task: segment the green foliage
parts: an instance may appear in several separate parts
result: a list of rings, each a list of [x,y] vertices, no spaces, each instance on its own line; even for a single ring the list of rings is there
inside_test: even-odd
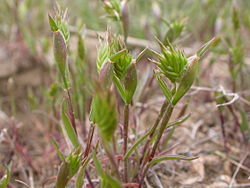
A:
[[[65,105],[63,104],[62,106],[61,115],[63,123],[62,128],[62,129],[66,131],[65,132],[67,136],[71,142],[71,144],[75,147],[73,148],[77,148],[79,145],[79,144],[78,140],[77,135],[68,117],[66,114],[65,109]]]
[[[56,188],[65,188],[71,178],[79,172],[76,183],[77,187],[83,183],[83,173],[89,161],[88,159],[86,160],[82,163],[82,154],[80,148],[79,148],[77,149],[76,149],[72,152],[65,158],[64,156],[64,160],[63,160],[58,173],[56,183]]]
[[[240,22],[239,18],[238,11],[235,7],[233,7],[232,16],[232,20],[234,31],[235,31],[239,30],[240,26]]]
[[[111,188],[109,187],[116,188],[122,188],[121,183],[106,172],[104,171],[98,159],[97,159],[95,151],[92,153],[92,157],[98,174],[101,178],[101,188]]]
[[[164,45],[168,45],[170,41],[170,43],[171,43],[175,41],[176,39],[180,37],[185,27],[184,22],[184,20],[179,20],[177,19],[170,23],[167,21],[165,20],[163,21],[167,24],[168,28],[168,29],[163,40]]]
[[[96,94],[92,100],[90,116],[90,121],[91,121],[98,126],[100,133],[104,140],[109,141],[110,141],[113,135],[117,125],[117,115],[116,104],[115,99],[112,93],[108,90],[103,89],[101,88],[97,88]]]
[[[186,56],[181,51],[177,49],[169,43],[169,44],[170,45],[166,46],[161,42],[158,40],[157,40],[161,48],[161,54],[155,53],[158,59],[158,61],[153,61],[157,66],[159,70],[159,72],[165,76],[167,78],[173,83],[179,82],[186,68],[187,62],[188,62]]]
[[[245,112],[241,110],[240,112],[241,116],[241,122],[240,127],[242,131],[247,131],[249,137],[250,135],[250,127],[247,117],[246,112]]]
[[[111,19],[116,21],[120,21],[121,19],[121,1],[119,0],[103,0],[104,6],[104,8],[107,14],[107,17]]]
[[[79,170],[75,184],[76,188],[82,188],[82,187],[84,183],[84,173],[87,166],[90,160],[90,158],[87,158],[82,165]]]
[[[193,57],[189,59],[189,63],[188,67],[180,81],[180,83],[177,88],[172,100],[172,104],[175,105],[176,105],[179,100],[185,95],[192,85],[194,81],[196,78],[198,71],[199,63],[198,65],[199,58],[196,56]]]
[[[103,67],[104,71],[113,69],[112,70],[112,74],[111,71],[109,75],[113,77],[113,81],[116,86],[119,93],[124,102],[127,104],[131,103],[137,84],[137,74],[135,66],[135,61],[129,53],[127,49],[125,49],[125,44],[118,38],[109,36],[109,39],[106,38],[99,49],[97,59],[97,71],[100,73]],[[104,66],[108,63],[112,63],[112,67],[111,65],[109,65],[104,68]],[[101,76],[101,73],[100,75],[103,79],[103,72]],[[106,68],[110,68],[111,69],[106,69]]]
[[[229,70],[232,78],[234,81],[238,77],[238,73],[241,71],[244,64],[244,46],[240,38],[238,36],[236,43],[230,47],[229,52],[231,57],[231,61],[229,65],[230,69]]]
[[[124,159],[128,159],[133,152],[139,147],[137,146],[140,146],[147,137],[148,139],[148,137],[152,132],[152,130],[149,131],[136,141],[132,146],[127,152],[124,157]]]
[[[60,150],[58,145],[56,141],[55,141],[52,137],[51,142],[57,153],[57,154],[61,161],[65,161],[66,160],[64,156]]]
[[[53,18],[49,15],[48,14],[50,27],[52,32],[56,32],[59,31],[61,32],[63,37],[66,42],[67,42],[70,36],[70,34],[66,20],[67,12],[68,11],[62,12],[60,9],[59,5],[58,4],[58,9],[55,17]]]
[[[167,155],[169,156],[158,157],[154,158],[149,164],[149,166],[152,166],[160,162],[168,160],[186,160],[188,161],[197,159],[199,157],[188,157],[180,155]]]
[[[68,179],[71,179],[78,171],[81,165],[82,155],[79,148],[78,150],[77,148],[77,150],[73,152],[66,158],[66,162],[69,164],[69,168]]]
[[[0,180],[0,187],[3,188],[7,188],[8,185],[10,181],[11,177],[10,171],[11,165],[9,167],[5,167],[6,171],[4,175]]]
[[[97,61],[97,71],[100,72],[103,66],[108,62],[111,55],[111,50],[108,43],[107,42],[103,42],[101,46],[100,46],[98,50]]]
[[[70,168],[68,163],[65,160],[61,165],[57,176],[56,185],[55,187],[58,188],[65,188],[69,180],[68,177]]]

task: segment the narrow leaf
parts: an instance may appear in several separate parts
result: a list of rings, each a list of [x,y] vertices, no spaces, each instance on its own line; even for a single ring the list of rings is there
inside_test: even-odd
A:
[[[50,15],[48,15],[49,19],[49,23],[50,25],[51,31],[55,32],[58,31],[59,27],[58,29],[57,25],[54,20]]]
[[[180,117],[182,118],[177,119],[177,121],[172,122],[167,125],[167,128],[176,126],[181,124],[187,120],[190,116],[192,114],[188,113],[190,114],[185,114],[187,115]]]
[[[149,131],[143,136],[136,141],[132,147],[128,150],[123,159],[126,160],[136,149],[151,133],[152,131],[152,129]]]
[[[188,157],[180,155],[167,155],[169,156],[158,157],[154,158],[149,164],[149,166],[152,166],[160,162],[168,160],[184,160],[189,161],[197,159],[199,157]]]
[[[126,51],[128,50],[124,49],[120,51],[111,56],[110,59],[112,62],[115,62],[121,58],[121,56],[126,54],[128,52]]]
[[[56,151],[58,156],[59,157],[61,161],[65,161],[65,157],[64,156],[60,150],[58,145],[54,138],[52,138],[51,141],[51,143]]]
[[[119,181],[118,181],[108,174],[106,173],[104,177],[103,176],[103,180],[106,182],[104,183],[108,186],[104,186],[107,188],[111,188],[109,187],[116,188],[122,188],[122,187]]]
[[[126,94],[125,90],[117,77],[114,75],[113,78],[113,80],[115,84],[120,95],[124,102],[126,102]]]
[[[76,148],[79,146],[79,142],[78,141],[77,136],[74,129],[65,113],[65,107],[66,106],[62,105],[62,110],[61,114],[64,127],[68,137],[70,140],[73,146]]]
[[[134,63],[132,63],[127,72],[124,80],[124,84],[126,92],[126,103],[128,104],[132,102],[133,96],[135,92],[137,85],[137,75],[136,68]]]
[[[201,58],[210,47],[215,46],[217,45],[220,40],[220,38],[218,37],[214,38],[213,38],[202,46],[197,52],[197,56]]]
[[[137,56],[135,61],[136,63],[140,61],[143,56],[148,52],[148,48],[147,47],[141,52],[139,52],[141,53]]]
[[[10,172],[10,168],[11,164],[9,167],[5,167],[6,171],[6,173],[0,180],[0,188],[7,188],[8,184],[10,181],[11,176]]]
[[[75,185],[76,187],[77,188],[82,188],[84,183],[84,173],[87,166],[90,160],[90,158],[89,158],[85,160],[80,169],[77,176]]]
[[[102,168],[101,164],[97,158],[95,150],[93,150],[92,154],[92,158],[95,165],[96,171],[99,176],[103,176],[104,173]]]
[[[171,103],[172,95],[166,84],[162,79],[161,77],[155,74],[155,76],[160,87],[169,103]]]
[[[56,184],[56,186],[54,187],[59,188],[65,188],[67,184],[69,179],[68,178],[69,173],[70,169],[69,165],[68,163],[64,161],[60,167],[57,177]]]

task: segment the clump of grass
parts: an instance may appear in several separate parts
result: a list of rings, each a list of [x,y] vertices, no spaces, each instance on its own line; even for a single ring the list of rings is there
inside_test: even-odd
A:
[[[169,42],[165,46],[161,41],[157,40],[162,52],[157,52],[150,49],[145,49],[134,59],[128,49],[125,42],[121,40],[119,36],[112,35],[109,31],[105,36],[98,50],[97,59],[97,71],[100,77],[95,83],[92,90],[92,100],[90,113],[89,117],[90,121],[90,126],[86,145],[84,147],[80,144],[77,132],[76,121],[70,93],[70,88],[72,84],[69,72],[68,74],[66,37],[60,27],[61,21],[55,21],[53,17],[49,17],[51,27],[54,37],[54,54],[62,84],[67,94],[68,105],[62,103],[61,117],[63,121],[62,128],[65,137],[71,150],[69,156],[64,156],[54,142],[54,144],[62,162],[57,178],[57,187],[65,187],[70,180],[74,175],[78,174],[78,181],[77,185],[83,185],[83,174],[87,172],[89,162],[94,162],[96,168],[97,174],[101,179],[101,187],[119,187],[126,186],[132,183],[140,187],[142,187],[146,173],[150,167],[164,160],[192,160],[197,158],[175,155],[159,156],[155,156],[156,151],[159,147],[160,141],[166,128],[173,128],[189,118],[187,116],[183,116],[175,122],[169,123],[171,116],[176,105],[189,90],[196,78],[199,64],[199,60],[208,48],[216,41],[213,39],[203,46],[194,56],[187,58],[185,54]],[[157,59],[151,61],[156,65],[155,74],[155,78],[159,84],[166,98],[155,124],[144,136],[134,143],[130,143],[128,137],[130,133],[130,115],[132,109],[130,108],[133,104],[133,98],[137,85],[137,70],[136,65],[144,54],[149,51],[153,52]],[[139,147],[143,149],[142,157],[138,160],[136,165],[140,166],[133,176],[130,175],[131,163],[130,158]],[[106,155],[110,162],[110,168],[102,166],[97,156],[101,148],[104,149]],[[100,144],[93,149],[92,143],[94,138],[95,127],[98,128]],[[116,131],[119,119],[123,119],[123,125],[120,137],[116,135]],[[119,107],[116,95],[116,91],[122,100],[123,113],[119,112]],[[123,139],[122,147],[118,146],[117,141],[119,137]],[[121,152],[122,157],[119,161],[115,156]],[[129,144],[133,145],[129,149]],[[68,107],[69,113],[66,112]],[[119,164],[123,164],[122,168]]]

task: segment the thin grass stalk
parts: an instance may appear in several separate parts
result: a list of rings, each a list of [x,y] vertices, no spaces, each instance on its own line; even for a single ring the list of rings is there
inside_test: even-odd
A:
[[[115,174],[115,176],[119,179],[117,180],[121,180],[121,179],[118,166],[115,159],[113,154],[110,152],[109,147],[107,144],[109,143],[104,143],[104,145],[103,143],[104,149],[106,153],[106,154],[109,159],[111,163],[111,165]]]
[[[88,172],[89,171],[85,170],[85,174],[87,179],[89,183],[90,188],[95,188],[95,187]]]
[[[123,149],[124,157],[127,151],[128,141],[128,134],[129,118],[129,104],[125,104],[124,109],[124,125],[123,136],[124,142]],[[126,184],[128,181],[128,159],[125,159],[124,162],[124,180]]]
[[[141,187],[146,174],[149,168],[148,162],[150,162],[153,158],[155,154],[161,139],[161,138],[168,123],[172,114],[174,107],[175,106],[169,105],[168,104],[167,110],[164,115],[164,116],[160,125],[160,127],[157,133],[159,133],[156,136],[156,141],[154,143],[153,147],[151,151],[145,159],[144,163],[143,163],[141,176],[140,183],[139,187]],[[144,165],[146,165],[146,167],[144,170]]]
[[[221,128],[222,134],[224,145],[224,151],[227,151],[227,139],[226,135],[224,122],[224,118],[223,114],[221,110],[219,110],[219,115]]]
[[[239,120],[237,116],[233,107],[234,106],[227,105],[229,106],[227,106],[233,117],[235,122],[235,132],[238,128],[242,136],[242,141],[245,143],[247,143],[247,140],[244,133],[240,128],[240,125]]]
[[[150,159],[148,160],[152,160],[152,159],[154,156],[156,152],[156,150],[159,144],[161,138],[168,123],[172,114],[174,107],[172,105],[168,105],[167,110],[165,113],[165,115],[160,126],[159,131],[157,135],[156,140],[154,144],[150,155]]]
[[[175,127],[173,127],[170,131],[170,133],[166,134],[164,138],[162,140],[162,144],[163,142],[162,147],[162,148],[166,148],[168,144],[169,140],[168,142],[169,136],[171,136],[171,134],[173,135],[175,131]],[[187,109],[188,105],[188,103],[186,103],[182,108],[177,117],[177,119],[182,117],[182,115],[183,117]]]
[[[90,129],[88,134],[88,138],[86,148],[84,153],[84,157],[87,157],[89,153],[91,148],[91,144],[92,142],[95,129],[95,125],[92,123],[91,122]]]
[[[147,140],[143,148],[142,153],[142,157],[140,159],[140,164],[142,163],[145,158],[146,155],[146,151],[148,151],[149,145],[152,139],[156,129],[157,129],[158,125],[160,122],[163,116],[168,104],[167,100],[165,100],[162,106],[159,114],[151,130],[152,131]]]
[[[67,87],[68,102],[70,110],[69,109],[70,117],[71,122],[76,134],[77,134],[76,125],[75,121],[75,117],[73,107],[72,100],[69,89]]]

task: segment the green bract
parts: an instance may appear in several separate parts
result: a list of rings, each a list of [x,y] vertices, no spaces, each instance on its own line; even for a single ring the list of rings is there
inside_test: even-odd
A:
[[[179,82],[184,72],[188,61],[187,62],[187,58],[184,54],[184,53],[174,47],[170,44],[167,47],[163,45],[159,40],[158,42],[161,48],[162,54],[156,53],[158,60],[159,61],[153,61],[157,66],[159,68],[159,72],[167,77],[172,83]]]
[[[111,50],[109,46],[108,42],[103,42],[98,50],[97,59],[96,65],[97,63],[97,70],[99,74],[101,70],[104,65],[108,62],[111,55]]]
[[[189,58],[189,61],[187,69],[184,74],[182,78],[181,79],[174,96],[173,97],[172,104],[175,105],[188,91],[192,85],[197,75],[199,62],[199,57],[195,55],[195,56]]]

